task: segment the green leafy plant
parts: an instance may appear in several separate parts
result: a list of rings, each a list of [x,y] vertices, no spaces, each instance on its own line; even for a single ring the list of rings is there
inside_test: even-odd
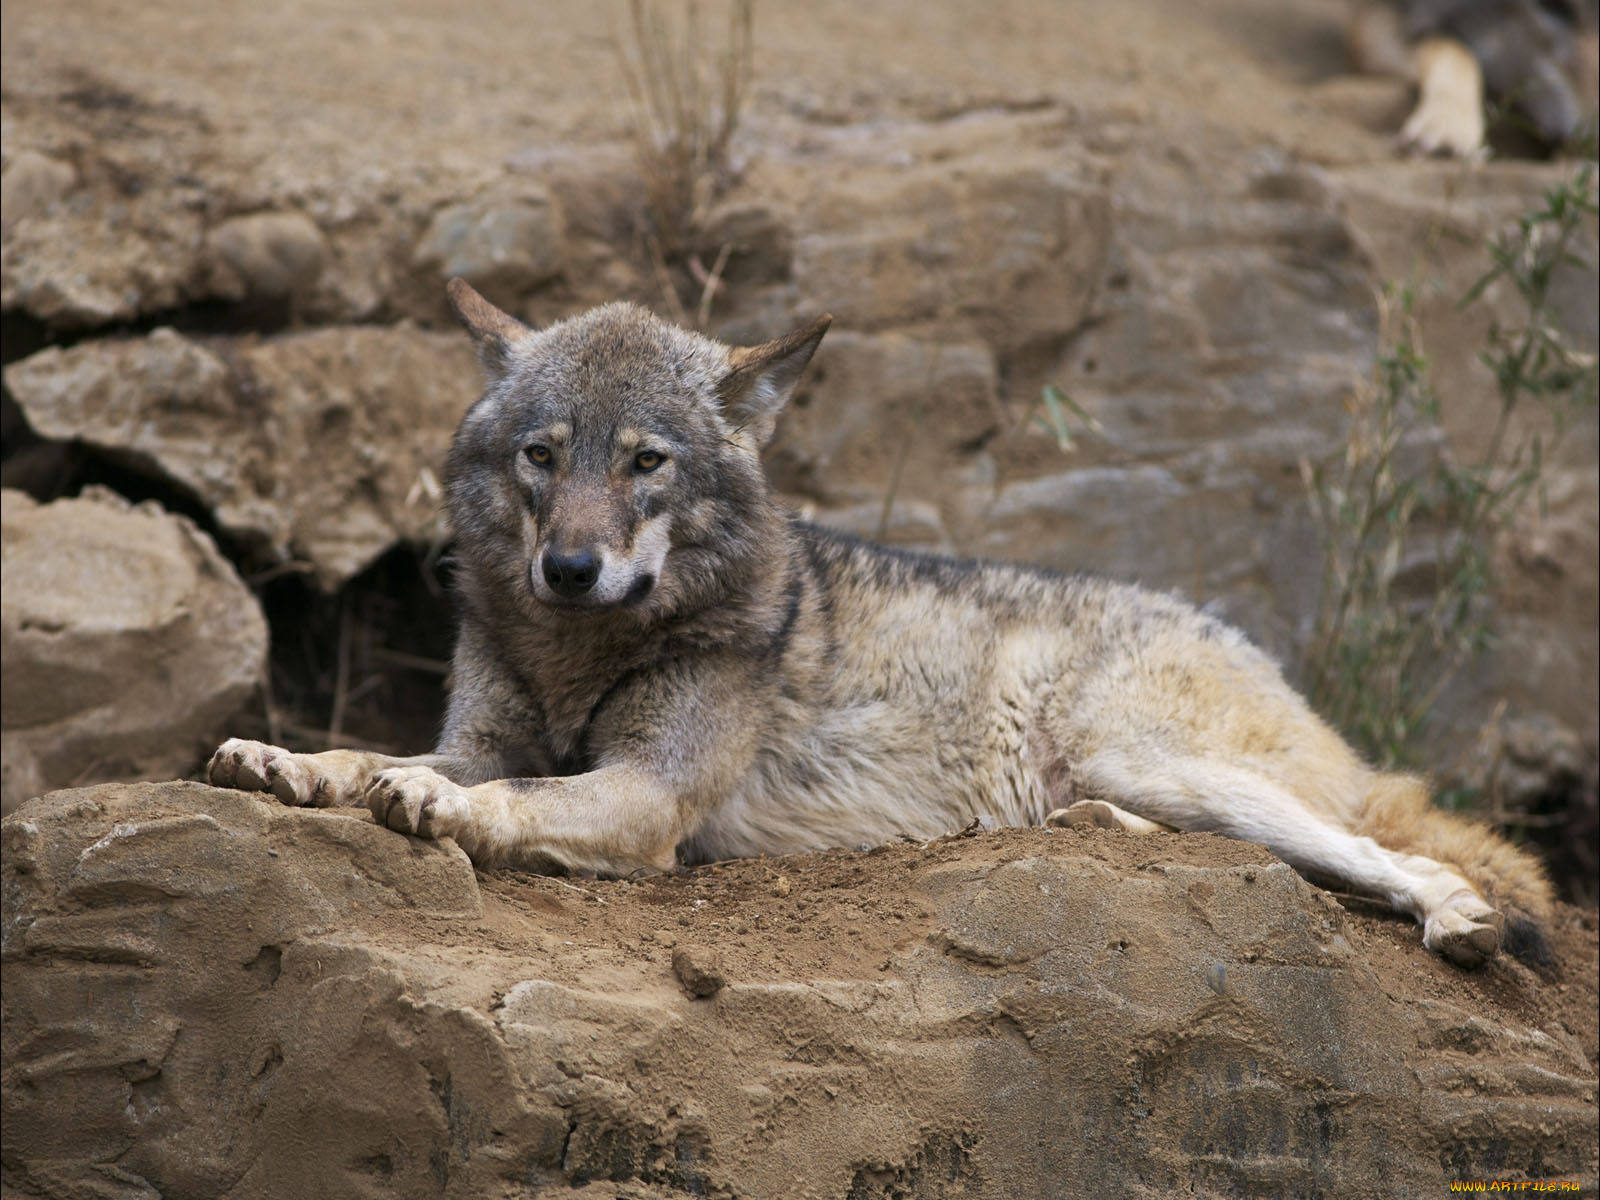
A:
[[[1100,422],[1070,395],[1053,382],[1042,387],[1039,405],[1030,410],[1027,420],[1037,425],[1052,436],[1063,453],[1069,453],[1075,448],[1076,442],[1071,428],[1074,418],[1081,427],[1093,432],[1100,432]]]
[[[1547,192],[1543,205],[1487,244],[1491,266],[1460,302],[1475,305],[1493,284],[1508,284],[1518,299],[1519,321],[1491,324],[1481,357],[1493,376],[1498,413],[1483,452],[1471,461],[1458,460],[1441,442],[1438,402],[1413,315],[1413,288],[1390,288],[1380,300],[1380,350],[1370,382],[1352,399],[1350,424],[1342,454],[1321,465],[1301,464],[1324,548],[1325,574],[1306,665],[1313,703],[1375,761],[1386,766],[1414,763],[1427,719],[1452,678],[1492,641],[1494,547],[1532,497],[1541,496],[1546,457],[1579,412],[1596,404],[1597,361],[1569,346],[1552,311],[1552,285],[1562,266],[1592,267],[1575,253],[1576,238],[1596,212],[1594,164],[1584,163],[1569,180]]]

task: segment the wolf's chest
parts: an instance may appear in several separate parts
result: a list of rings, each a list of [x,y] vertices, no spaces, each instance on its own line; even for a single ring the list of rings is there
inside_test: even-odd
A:
[[[586,686],[567,685],[559,689],[547,687],[540,697],[540,713],[536,728],[530,731],[532,744],[528,746],[539,774],[554,776],[580,775],[594,769],[596,756],[606,748],[598,742],[595,730],[595,719],[608,694],[608,685],[591,683]]]

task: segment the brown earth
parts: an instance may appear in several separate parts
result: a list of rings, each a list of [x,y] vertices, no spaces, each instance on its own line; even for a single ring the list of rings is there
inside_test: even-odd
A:
[[[615,882],[472,871],[459,849],[381,831],[363,814],[305,810],[180,782],[64,791],[26,805],[4,822],[5,1179],[10,1188],[54,1197],[509,1196],[1005,1197],[1043,1195],[1429,1195],[1456,1179],[1558,1179],[1596,1186],[1596,943],[1594,914],[1562,909],[1549,970],[1505,960],[1466,974],[1422,949],[1415,925],[1315,890],[1258,846],[1210,837],[1031,828],[716,866]]]

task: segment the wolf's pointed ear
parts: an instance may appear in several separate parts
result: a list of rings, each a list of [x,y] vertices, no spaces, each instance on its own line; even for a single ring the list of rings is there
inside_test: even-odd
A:
[[[832,321],[831,314],[824,314],[802,329],[761,345],[731,349],[729,356],[729,370],[717,386],[725,414],[758,449],[770,439],[779,413],[793,391],[802,373]]]
[[[509,363],[513,346],[531,332],[529,327],[487,301],[461,277],[449,279],[446,290],[448,299],[457,318],[471,336],[484,369],[494,376],[502,375]]]

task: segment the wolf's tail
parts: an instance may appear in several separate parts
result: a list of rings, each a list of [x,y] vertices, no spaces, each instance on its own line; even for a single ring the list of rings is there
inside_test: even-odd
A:
[[[1515,956],[1544,965],[1551,961],[1549,935],[1554,909],[1553,891],[1537,859],[1482,825],[1445,812],[1431,802],[1423,781],[1406,775],[1381,774],[1364,801],[1355,832],[1372,838],[1384,847],[1433,859],[1457,869],[1504,918],[1503,947]]]

